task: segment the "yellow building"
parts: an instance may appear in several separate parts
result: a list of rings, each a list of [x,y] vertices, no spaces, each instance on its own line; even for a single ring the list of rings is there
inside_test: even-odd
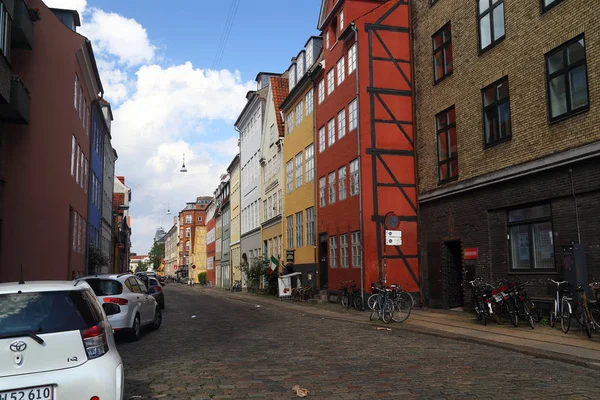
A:
[[[240,161],[240,156],[238,153],[234,158],[227,170],[230,175],[230,259],[232,284],[237,280],[242,280],[242,275],[240,269],[240,265],[241,255],[240,251],[241,229],[241,198]]]
[[[190,270],[190,274],[196,284],[199,282],[198,275],[203,272],[206,273],[207,265],[206,240],[206,226],[195,226],[195,236],[193,248],[193,251],[191,255],[191,266],[195,266],[195,269]]]
[[[285,118],[285,143],[283,151],[283,177],[284,199],[283,214],[285,257],[285,265],[291,265],[294,272],[302,272],[302,285],[310,284],[316,287],[318,283],[316,256],[316,218],[315,195],[315,178],[316,164],[314,140],[314,98],[313,85],[308,72],[316,61],[322,42],[321,37],[311,37],[304,48],[293,61],[288,71],[289,77],[289,94],[279,106]]]
[[[284,77],[270,77],[269,90],[267,96],[265,114],[262,132],[262,140],[260,152],[261,174],[261,227],[262,255],[268,261],[273,255],[280,265],[283,255],[282,208],[283,186],[282,163],[282,141],[284,132],[283,121],[279,110],[279,106],[288,93],[288,79]]]

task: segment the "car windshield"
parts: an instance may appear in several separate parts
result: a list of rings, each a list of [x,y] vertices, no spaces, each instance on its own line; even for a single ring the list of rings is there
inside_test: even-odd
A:
[[[118,281],[110,279],[103,279],[93,278],[91,279],[86,279],[86,281],[92,288],[96,296],[104,296],[117,295],[122,294],[123,290],[122,284]]]
[[[150,281],[150,286],[160,286],[157,280],[153,278],[151,278]]]
[[[0,337],[16,333],[33,333],[37,334],[61,332],[84,329],[95,324],[98,318],[90,307],[81,291],[52,291],[54,292],[0,294]]]

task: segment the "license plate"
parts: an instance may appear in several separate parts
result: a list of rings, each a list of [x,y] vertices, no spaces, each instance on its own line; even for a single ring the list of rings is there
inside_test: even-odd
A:
[[[0,392],[0,400],[53,400],[53,386],[39,386],[41,387],[36,387],[24,389],[18,389],[10,391],[6,391]]]

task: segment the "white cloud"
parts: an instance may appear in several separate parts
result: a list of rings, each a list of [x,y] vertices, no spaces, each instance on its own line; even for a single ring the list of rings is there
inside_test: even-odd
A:
[[[118,68],[115,63],[102,58],[97,58],[97,64],[102,80],[103,87],[105,92],[105,98],[109,101],[116,104],[120,103],[126,99],[129,93],[131,83],[128,80],[128,75],[126,70]]]
[[[86,19],[79,32],[90,39],[97,50],[102,53],[109,53],[117,58],[119,63],[129,66],[139,65],[145,63],[152,62],[155,58],[156,47],[151,43],[146,30],[140,23],[133,19],[127,18],[116,13],[108,13],[99,9],[91,9],[91,19]]]
[[[85,11],[87,4],[87,0],[43,0],[47,7],[54,8],[76,10],[81,14]]]

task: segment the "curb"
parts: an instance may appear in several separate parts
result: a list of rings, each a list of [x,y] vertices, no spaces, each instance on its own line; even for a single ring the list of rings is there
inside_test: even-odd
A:
[[[393,331],[407,331],[420,334],[464,342],[473,343],[515,352],[538,358],[562,362],[582,367],[600,371],[600,362],[585,361],[577,357],[551,351],[541,351],[530,347],[491,341],[458,333],[449,333],[442,330],[423,330],[416,327],[412,327],[405,325],[395,325],[389,324],[385,326]],[[302,310],[288,309],[288,311],[303,314],[310,317],[353,323],[368,325],[375,327],[382,326],[367,320],[363,322],[339,316],[321,315],[309,309]],[[231,296],[228,291],[215,290],[211,292],[218,296],[246,303],[252,303],[267,306],[275,305],[269,301],[265,301],[257,296],[257,299]]]

